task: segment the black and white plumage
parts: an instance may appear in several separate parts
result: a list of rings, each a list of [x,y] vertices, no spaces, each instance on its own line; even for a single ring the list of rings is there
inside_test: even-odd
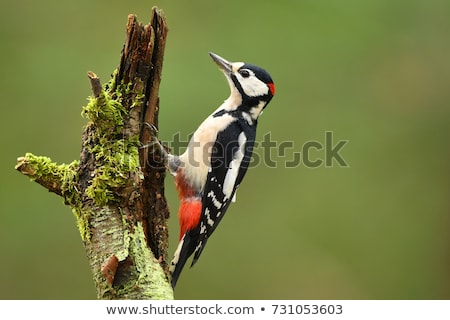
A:
[[[180,207],[178,215],[180,224],[180,240],[170,267],[172,287],[175,287],[179,276],[188,258],[194,254],[191,266],[198,260],[209,238],[218,225],[235,196],[236,190],[240,185],[249,165],[255,140],[257,122],[258,118],[275,93],[275,89],[272,79],[268,73],[260,67],[240,62],[232,63],[211,52],[210,55],[224,73],[229,83],[231,92],[229,98],[207,118],[203,122],[194,133],[185,152],[181,156],[168,155],[168,166],[170,171],[175,177],[175,181],[180,200]]]

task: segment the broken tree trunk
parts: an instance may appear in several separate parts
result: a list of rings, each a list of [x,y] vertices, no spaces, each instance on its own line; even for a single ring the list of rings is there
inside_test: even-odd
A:
[[[60,165],[53,163],[49,158],[35,156],[29,153],[18,159],[16,169],[52,192],[64,198],[65,203],[69,205],[74,213],[92,271],[99,299],[173,299],[173,292],[168,280],[168,238],[167,221],[169,213],[164,193],[165,170],[160,151],[141,147],[153,139],[156,133],[147,126],[158,128],[159,99],[158,95],[167,30],[166,21],[159,9],[153,7],[151,22],[143,27],[132,14],[128,17],[126,41],[122,52],[119,66],[108,83],[102,86],[98,77],[92,72],[88,72],[93,94],[87,106],[83,107],[82,114],[90,119],[83,133],[80,160]]]

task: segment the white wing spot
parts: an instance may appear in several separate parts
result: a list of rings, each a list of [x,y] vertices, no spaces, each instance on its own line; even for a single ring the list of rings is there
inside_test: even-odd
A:
[[[205,208],[205,217],[206,215],[208,225],[213,226],[214,224],[214,220],[212,220],[210,214],[210,210],[207,208]]]
[[[220,201],[218,201],[213,191],[211,190],[207,195],[212,201],[214,205],[217,209],[220,209],[222,205]]]
[[[225,177],[223,189],[226,199],[230,199],[232,193],[234,188],[237,177],[243,158],[244,158],[245,146],[247,139],[244,133],[245,132],[241,132],[238,138],[239,148],[236,152],[232,161],[230,161],[229,168]]]
[[[204,234],[206,231],[206,226],[202,223],[201,222],[200,234]]]

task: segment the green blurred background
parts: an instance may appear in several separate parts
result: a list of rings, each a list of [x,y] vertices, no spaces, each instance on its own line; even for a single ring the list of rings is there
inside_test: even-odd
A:
[[[90,299],[96,297],[87,260],[71,211],[61,200],[13,170],[17,157],[27,152],[50,156],[54,161],[67,163],[79,158],[81,132],[86,122],[79,114],[91,90],[85,73],[92,69],[106,82],[117,65],[124,40],[127,15],[135,12],[141,22],[148,22],[152,4],[165,10],[170,29],[166,51],[161,89],[160,138],[168,142],[177,131],[185,138],[229,94],[226,82],[206,53],[211,50],[233,61],[243,60],[260,65],[269,70],[277,86],[277,94],[260,120],[258,140],[269,131],[276,142],[292,141],[295,147],[282,156],[271,150],[276,169],[262,164],[250,170],[239,191],[237,203],[233,204],[195,267],[183,271],[175,296],[181,299],[450,299],[449,139],[450,125],[450,2],[446,0],[374,1],[242,1],[232,0],[214,3],[210,1],[87,1],[24,0],[0,3],[1,95],[0,220],[0,299]],[[340,153],[350,167],[331,166],[285,168],[285,164],[308,140],[324,143],[325,131],[333,131],[334,141],[350,140]],[[167,196],[172,209],[170,254],[174,251],[178,235],[176,216],[178,202],[171,177],[167,177]],[[318,151],[310,155],[313,160],[325,155]],[[257,149],[257,156],[262,157],[263,149]]]

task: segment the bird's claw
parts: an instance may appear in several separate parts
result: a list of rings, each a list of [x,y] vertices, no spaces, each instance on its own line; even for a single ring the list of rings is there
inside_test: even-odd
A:
[[[153,124],[147,123],[149,122],[145,122],[143,123],[146,129],[150,131],[150,136],[151,140],[147,143],[140,146],[139,149],[148,149],[148,154],[153,154],[159,152],[163,158],[164,159],[166,159],[168,153],[160,141],[157,137],[158,131],[157,127]]]

